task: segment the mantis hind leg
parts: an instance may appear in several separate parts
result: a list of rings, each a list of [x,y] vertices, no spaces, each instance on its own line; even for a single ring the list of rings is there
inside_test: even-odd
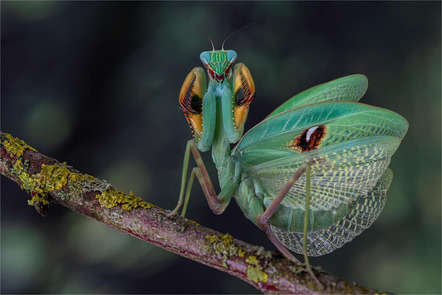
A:
[[[306,204],[304,220],[303,245],[304,258],[307,270],[322,290],[324,287],[313,272],[307,254],[307,236],[309,217],[311,186],[311,168],[309,164],[305,164],[298,169],[290,180],[286,184],[261,216],[257,218],[260,227],[264,230],[271,241],[278,249],[282,253],[289,259],[295,262],[299,262],[279,240],[270,228],[268,221],[272,216],[280,204],[291,188],[299,179],[306,172]]]
[[[296,263],[301,263],[298,259],[294,257],[291,253],[279,240],[276,236],[271,229],[270,225],[267,223],[261,224],[261,226],[263,230],[267,235],[267,236],[270,240],[277,248],[280,252],[290,260],[295,262]]]

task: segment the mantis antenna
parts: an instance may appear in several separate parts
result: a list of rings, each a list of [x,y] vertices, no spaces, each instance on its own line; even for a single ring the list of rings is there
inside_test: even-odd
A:
[[[227,40],[235,34],[248,27],[252,25],[257,24],[252,22],[253,23],[250,23],[246,25],[235,31],[229,35],[225,38],[222,44],[222,49],[220,50],[224,50],[224,45]]]
[[[193,24],[194,24],[196,28],[206,36],[210,42],[212,47],[212,51],[215,51],[215,47],[213,42],[211,38],[210,37],[207,32],[202,29],[201,26],[194,21],[193,22],[192,18],[188,15],[181,9],[172,3],[170,4],[181,14]]]

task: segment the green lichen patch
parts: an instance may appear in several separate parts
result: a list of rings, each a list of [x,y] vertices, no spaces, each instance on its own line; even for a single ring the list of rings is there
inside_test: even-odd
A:
[[[259,282],[267,282],[268,280],[268,274],[263,271],[261,266],[260,266],[258,258],[255,256],[251,255],[246,258],[246,263],[248,263],[249,264],[247,270],[247,277],[251,280],[256,283]]]
[[[61,165],[50,165],[42,164],[40,172],[35,174],[31,175],[24,171],[20,173],[20,178],[23,182],[22,187],[24,189],[42,194],[46,194],[51,192],[55,190],[59,190],[63,188],[69,181],[69,188],[75,189],[79,182],[92,181],[96,179],[89,175],[72,172],[66,167]]]
[[[258,265],[259,263],[259,261],[256,256],[250,255],[252,256],[247,257],[246,262],[246,263],[254,265]]]
[[[31,175],[24,171],[20,172],[20,179],[22,182],[22,188],[33,193],[33,197],[29,201],[28,199],[28,204],[34,206],[49,205],[49,201],[48,199],[49,193],[55,190],[60,190],[63,186],[67,184],[69,175],[71,173],[67,168],[63,166],[42,164],[40,172],[35,174]],[[16,162],[14,166],[18,165]]]
[[[42,168],[39,174],[40,176],[40,184],[44,184],[43,189],[49,192],[55,190],[60,190],[68,182],[68,178],[71,172],[64,166],[54,165],[46,165],[44,164],[40,167]]]
[[[123,193],[111,187],[101,193],[96,195],[97,200],[98,199],[101,206],[107,208],[112,208],[118,206],[125,210],[131,210],[140,207],[145,209],[149,209],[155,205],[153,205],[144,201],[139,197],[135,196],[131,191],[128,195]]]
[[[130,209],[138,207],[149,208],[153,206],[132,194],[119,196],[115,201],[115,192],[111,191],[105,192],[109,189],[109,185],[104,181],[99,180],[89,175],[79,173],[65,163],[52,165],[42,164],[39,173],[29,174],[29,160],[24,160],[23,155],[26,150],[38,151],[28,145],[22,140],[15,138],[9,134],[1,134],[1,145],[5,148],[7,155],[11,156],[14,160],[11,173],[20,179],[21,183],[21,188],[29,192],[32,196],[28,203],[37,209],[49,205],[49,195],[52,191],[57,190],[61,200],[77,196],[82,196],[85,192],[96,191],[103,192],[102,201],[108,205],[114,202],[119,203],[123,209]]]
[[[16,138],[9,134],[5,134],[6,139],[5,137],[3,144],[8,154],[12,156],[21,157],[23,154],[25,150],[31,150],[37,152],[35,149],[28,145],[22,140]]]
[[[247,277],[252,281],[256,283],[261,282],[267,282],[268,280],[268,275],[263,271],[262,271],[260,267],[254,266],[249,265],[247,269]]]
[[[234,244],[233,238],[230,234],[226,233],[227,234],[222,234],[206,235],[206,239],[210,245],[216,252],[220,256],[222,256],[222,262],[224,267],[228,267],[226,263],[230,256],[235,256],[244,257],[245,253],[242,249]]]
[[[40,206],[47,206],[49,205],[49,201],[47,197],[47,195],[43,195],[35,194],[29,201],[28,199],[28,204],[32,206],[36,206],[37,204]]]
[[[58,164],[50,165],[42,164],[40,172],[32,175],[26,172],[26,167],[19,158],[14,165],[14,171],[19,177],[22,183],[21,188],[32,193],[32,198],[28,200],[28,204],[34,206],[49,205],[49,193],[55,190],[61,190],[66,185],[68,185],[68,192],[66,196],[82,195],[85,191],[84,186],[95,181],[95,177],[88,175],[70,171],[67,167]]]
[[[13,166],[13,171],[17,173],[18,175],[26,168],[23,165],[22,161],[19,159],[17,160],[16,161]]]
[[[20,175],[20,179],[22,182],[22,189],[32,192],[34,196],[28,202],[29,205],[35,205],[37,201],[40,203],[44,201],[49,203],[47,200],[48,194],[54,190],[60,190],[68,181],[69,174],[71,173],[66,167],[57,165],[50,165],[42,164],[40,172],[35,174],[30,175],[22,168]],[[19,160],[17,160],[14,166],[20,166]],[[37,194],[40,197],[36,197]]]

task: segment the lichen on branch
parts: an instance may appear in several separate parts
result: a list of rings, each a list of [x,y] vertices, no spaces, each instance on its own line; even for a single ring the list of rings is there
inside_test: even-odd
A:
[[[128,195],[121,192],[111,187],[101,193],[96,195],[96,199],[97,198],[102,207],[108,208],[112,208],[116,206],[121,206],[122,209],[127,210],[131,210],[140,207],[146,209],[150,209],[153,205],[143,200],[139,197],[135,196],[132,191]]]
[[[0,170],[1,174],[14,181],[32,197],[28,202],[44,217],[47,213],[49,204],[56,203],[101,222],[109,226],[167,250],[238,277],[265,293],[291,293],[306,294],[329,293],[373,294],[377,291],[344,280],[319,270],[315,270],[317,276],[326,288],[320,291],[303,265],[293,263],[279,253],[265,250],[261,247],[255,246],[236,239],[230,235],[220,233],[179,216],[172,216],[166,211],[145,201],[131,192],[126,194],[117,190],[105,181],[93,176],[79,172],[72,167],[39,153],[22,140],[0,131]]]

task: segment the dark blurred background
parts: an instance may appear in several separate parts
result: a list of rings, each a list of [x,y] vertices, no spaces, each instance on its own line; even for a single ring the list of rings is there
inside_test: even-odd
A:
[[[311,260],[313,264],[342,277],[381,290],[402,293],[441,293],[441,2],[178,2],[174,4],[190,16],[186,18],[168,2],[1,2],[1,130],[23,139],[42,153],[68,163],[83,172],[105,179],[126,193],[130,191],[163,208],[172,209],[177,202],[185,143],[192,136],[178,104],[178,94],[185,77],[194,66],[201,66],[199,52],[211,49],[209,41],[188,19],[195,21],[210,35],[218,48],[226,35],[251,22],[257,23],[229,39],[225,48],[237,50],[238,61],[247,64],[254,78],[257,96],[252,105],[246,129],[251,128],[289,97],[311,86],[353,73],[362,73],[368,75],[370,87],[362,102],[395,110],[409,120],[410,130],[390,163],[395,175],[384,211],[373,226],[352,242],[328,255]],[[2,176],[1,186],[1,293],[256,293],[255,289],[236,278],[157,248],[58,206],[51,206],[47,218],[42,218],[25,202],[29,197],[14,183]],[[245,218],[234,202],[221,217],[212,214],[199,187],[195,184],[187,217],[207,226],[251,243],[274,249],[263,233]],[[213,179],[217,177],[208,153],[203,155]]]

